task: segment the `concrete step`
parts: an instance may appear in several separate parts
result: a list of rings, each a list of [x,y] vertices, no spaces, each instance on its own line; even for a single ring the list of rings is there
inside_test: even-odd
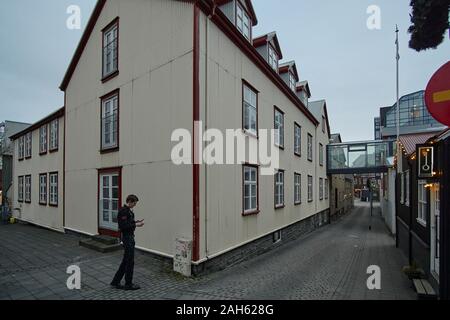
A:
[[[91,239],[102,243],[108,245],[112,245],[120,243],[118,238],[105,235],[94,235],[96,236],[92,236]]]
[[[79,245],[86,248],[97,251],[97,252],[106,253],[117,251],[121,249],[122,248],[121,244],[118,243],[114,244],[106,244],[102,242],[92,239],[83,239],[79,241]]]

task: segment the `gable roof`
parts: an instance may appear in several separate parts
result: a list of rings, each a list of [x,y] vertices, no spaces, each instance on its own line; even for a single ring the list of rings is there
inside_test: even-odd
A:
[[[61,117],[64,116],[65,112],[65,107],[62,107],[44,118],[40,120],[29,126],[21,131],[18,132],[11,136],[10,137],[11,140],[15,140],[21,136],[29,132],[31,132],[37,129],[43,125],[53,120]]]
[[[300,91],[305,90],[307,93],[309,99],[311,96],[311,92],[310,90],[308,81],[305,80],[297,83],[296,88],[297,92]]]
[[[299,80],[299,76],[297,70],[296,64],[295,61],[288,61],[290,62],[283,63],[279,65],[279,72],[280,74],[285,73],[292,69],[296,78],[297,82]]]
[[[279,59],[282,59],[283,57],[281,49],[278,38],[276,32],[273,32],[257,37],[253,39],[253,44],[255,48],[257,48],[261,46],[266,44],[268,42],[273,41],[275,50],[276,50]]]
[[[318,122],[322,122],[322,110],[324,110],[326,121],[327,129],[329,138],[331,138],[331,134],[328,116],[326,102],[326,100],[319,100],[317,101],[309,102],[308,108],[317,120]]]
[[[235,0],[237,1],[244,2],[251,16],[253,26],[256,26],[258,22],[256,14],[251,0]],[[216,5],[220,6],[222,5],[230,2],[234,0],[214,0]]]

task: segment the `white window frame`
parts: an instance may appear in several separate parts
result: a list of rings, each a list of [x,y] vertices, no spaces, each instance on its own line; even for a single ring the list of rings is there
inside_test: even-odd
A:
[[[278,72],[279,64],[279,60],[278,55],[272,45],[269,42],[268,47],[268,58],[269,64],[272,68],[273,69]]]
[[[258,135],[258,93],[248,85],[245,82],[243,85],[243,109],[244,107],[243,116],[243,130],[246,132],[256,136]]]
[[[19,176],[18,179],[18,202],[24,202],[24,176]]]
[[[26,175],[25,178],[25,202],[27,203],[31,203],[31,185],[32,181],[31,179],[31,175]]]
[[[324,196],[324,183],[323,178],[319,178],[319,200],[323,200]]]
[[[239,31],[246,39],[250,41],[251,39],[251,31],[252,25],[251,20],[249,16],[246,11],[238,1],[236,1],[236,26]]]
[[[49,151],[56,151],[59,147],[59,141],[58,137],[59,133],[59,120],[57,119],[55,119],[50,122],[49,137]]]
[[[32,156],[32,132],[28,132],[25,136],[25,158],[31,158]]]
[[[39,130],[39,150],[40,154],[47,153],[48,147],[48,126],[46,123],[45,125],[41,126]]]
[[[118,117],[119,107],[119,93],[117,92],[113,94],[103,99],[102,99],[101,122],[101,151],[118,148],[119,144],[118,143],[119,121]]]
[[[275,175],[275,193],[274,191],[275,208],[281,208],[285,206],[284,186],[285,178],[285,172],[282,170],[278,170],[276,174]]]
[[[39,204],[43,205],[47,205],[47,195],[48,179],[48,175],[46,174],[40,174],[39,177]]]
[[[295,123],[294,124],[294,154],[298,156],[301,156],[301,140],[302,136],[301,131],[301,127],[299,124]]]
[[[108,211],[108,216],[111,220],[107,222],[101,220],[100,228],[108,228],[114,230],[118,229],[117,220],[116,222],[120,204],[121,180],[121,175],[119,171],[113,171],[115,172],[101,173],[99,177],[100,182],[99,191],[100,189],[99,198],[99,214],[104,216],[104,211]],[[117,198],[113,197],[113,189],[117,187]],[[108,201],[108,208],[104,210],[104,201]],[[117,186],[113,185],[114,177],[117,177]],[[105,187],[104,180],[105,176],[108,181],[108,185]],[[104,196],[106,189],[108,193],[108,197]],[[114,202],[117,202],[116,209],[114,209]]]
[[[311,134],[309,133],[308,132],[307,148],[308,146],[307,153],[307,158],[309,161],[313,161],[313,138]]]
[[[309,175],[308,176],[308,202],[313,202],[313,177]]]
[[[292,91],[296,92],[296,81],[295,76],[292,71],[289,71],[289,87],[290,87]]]
[[[49,174],[49,205],[56,206],[58,206],[58,173],[54,172],[53,172]]]
[[[297,205],[301,204],[302,203],[301,198],[301,174],[297,173],[294,173],[294,204]]]
[[[329,181],[326,177],[325,182],[325,199],[329,199]]]
[[[116,22],[103,32],[103,37],[102,60],[103,64],[102,69],[102,74],[103,78],[107,77],[112,74],[118,71],[118,41],[119,37],[118,32],[118,22]]]
[[[425,187],[427,183],[425,180],[419,180],[418,183],[418,213],[417,222],[425,227],[426,227],[427,223],[427,188]]]
[[[274,109],[274,119],[275,139],[275,145],[281,148],[284,148],[284,113],[276,107]]]
[[[23,160],[24,158],[24,154],[25,154],[24,150],[25,146],[25,136],[21,136],[18,140],[18,158],[19,160]]]
[[[243,214],[249,214],[254,213],[258,211],[258,191],[259,193],[258,186],[258,168],[254,166],[244,165],[243,170]]]

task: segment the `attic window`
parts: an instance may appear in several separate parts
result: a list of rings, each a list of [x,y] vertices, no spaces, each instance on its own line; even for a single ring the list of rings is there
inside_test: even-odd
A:
[[[289,85],[291,89],[291,90],[295,92],[296,90],[296,80],[294,74],[291,72],[289,72]]]
[[[118,72],[118,19],[116,19],[103,30],[103,51],[102,55],[103,59],[103,70],[102,74],[104,80],[113,76]]]
[[[239,2],[236,2],[236,25],[238,30],[250,41],[251,39],[251,21],[249,16],[242,6]]]
[[[271,67],[276,71],[278,71],[278,56],[276,52],[273,47],[269,44],[268,60]]]

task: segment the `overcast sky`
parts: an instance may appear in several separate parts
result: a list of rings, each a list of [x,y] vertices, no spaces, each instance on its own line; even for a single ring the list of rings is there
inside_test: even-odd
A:
[[[344,141],[373,139],[373,119],[378,113],[379,107],[391,105],[395,102],[395,23],[400,27],[401,82],[400,87],[401,95],[424,89],[432,74],[450,58],[450,42],[447,35],[444,43],[435,50],[418,53],[408,48],[409,36],[406,31],[409,25],[410,0],[342,0],[253,0],[259,23],[254,32],[255,36],[268,32],[277,31],[285,60],[296,60],[300,78],[309,81],[313,100],[326,99],[332,132],[341,132]],[[0,15],[0,120],[12,120],[24,122],[35,122],[63,105],[63,95],[58,88],[96,1],[92,0],[3,0]],[[73,3],[81,8],[82,20],[82,30],[66,29],[67,7]],[[381,10],[381,30],[369,30],[366,23],[369,16],[366,11],[370,5],[377,5]]]

